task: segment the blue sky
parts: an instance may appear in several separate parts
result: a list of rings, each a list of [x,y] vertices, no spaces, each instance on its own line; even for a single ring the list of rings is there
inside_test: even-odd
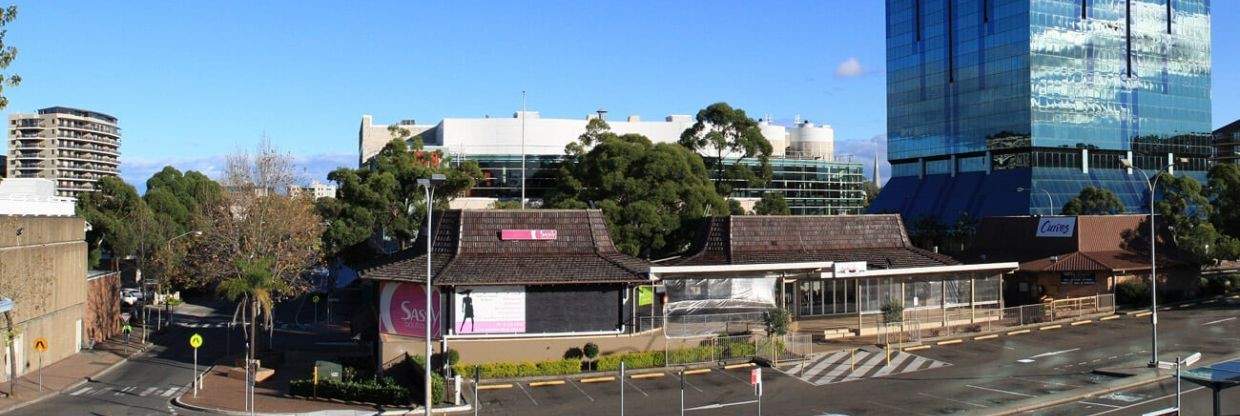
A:
[[[213,172],[227,153],[253,146],[264,134],[299,158],[307,177],[321,178],[332,166],[355,164],[357,130],[361,114],[373,114],[379,123],[411,118],[430,123],[445,117],[508,116],[520,106],[520,91],[529,91],[529,108],[552,117],[582,117],[601,106],[617,116],[638,114],[650,119],[673,113],[689,114],[714,101],[726,101],[759,116],[789,121],[796,115],[835,127],[840,154],[885,154],[884,6],[882,1],[823,0],[802,2],[384,2],[273,1],[265,2],[119,2],[17,1],[20,11],[5,40],[21,50],[10,70],[24,76],[23,85],[5,90],[11,102],[5,112],[23,112],[54,105],[82,107],[119,116],[124,135],[122,175],[136,186],[165,164]],[[1240,41],[1240,1],[1214,1],[1214,126],[1240,118],[1240,57],[1234,50]]]

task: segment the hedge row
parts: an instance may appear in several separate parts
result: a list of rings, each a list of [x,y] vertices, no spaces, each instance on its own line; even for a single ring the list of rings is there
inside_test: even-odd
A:
[[[423,402],[424,394],[423,390],[426,365],[424,357],[420,356],[407,356],[406,362],[412,372],[411,377],[413,381],[413,386],[409,389],[416,397],[415,401],[419,403]],[[432,401],[436,403],[440,403],[444,402],[445,396],[445,378],[437,371],[432,370]]]
[[[327,398],[348,401],[371,403],[378,405],[404,405],[410,403],[409,390],[389,377],[381,380],[347,381],[323,380],[318,381],[317,392],[312,379],[290,380],[289,393],[297,396]]]
[[[481,370],[481,378],[506,378],[540,376],[552,376],[576,374],[581,373],[582,361],[577,359],[565,359],[539,362],[466,364],[457,364],[453,366],[453,372],[467,378],[473,378],[476,369]]]

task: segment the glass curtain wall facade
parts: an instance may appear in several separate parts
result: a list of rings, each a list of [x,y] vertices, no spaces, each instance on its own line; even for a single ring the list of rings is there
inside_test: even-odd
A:
[[[783,194],[793,215],[805,215],[861,214],[864,209],[864,177],[861,164],[808,159],[772,158],[770,162],[773,174],[771,182],[762,187],[738,186],[735,191],[735,197],[758,198],[768,192],[778,192]],[[519,199],[521,191],[521,155],[469,155],[453,154],[451,160],[472,160],[477,162],[485,177],[470,192],[469,196],[505,199]],[[549,155],[526,155],[526,190],[528,198],[541,199],[556,185],[559,166],[564,157]],[[758,161],[747,159],[744,164],[758,167]]]
[[[910,220],[931,215],[949,223],[964,212],[976,217],[994,215],[1053,214],[1088,185],[1115,191],[1131,212],[1142,212],[1149,198],[1141,175],[1121,167],[1120,158],[1133,158],[1137,167],[1152,175],[1173,159],[1175,173],[1203,179],[1210,159],[1210,13],[1208,0],[887,0],[888,110],[889,157],[894,176],[872,206],[871,212],[899,212]]]

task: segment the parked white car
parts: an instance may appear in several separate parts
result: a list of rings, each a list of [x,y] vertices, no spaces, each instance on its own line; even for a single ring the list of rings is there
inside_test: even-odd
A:
[[[126,305],[131,306],[135,305],[141,297],[141,292],[136,288],[122,288],[120,292],[120,298],[122,303]]]

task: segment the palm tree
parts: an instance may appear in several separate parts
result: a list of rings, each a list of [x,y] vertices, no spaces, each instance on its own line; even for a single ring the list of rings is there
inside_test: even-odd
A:
[[[248,339],[247,358],[246,362],[248,385],[250,374],[250,366],[255,357],[257,330],[257,322],[260,317],[264,320],[264,324],[270,327],[274,310],[274,297],[289,290],[287,283],[277,278],[272,271],[274,262],[271,258],[264,257],[256,259],[243,259],[236,262],[238,274],[222,281],[217,288],[218,293],[231,301],[237,302],[237,308],[234,314],[233,323],[240,316],[242,327]],[[246,331],[247,318],[249,327]],[[247,384],[247,390],[251,389]]]

